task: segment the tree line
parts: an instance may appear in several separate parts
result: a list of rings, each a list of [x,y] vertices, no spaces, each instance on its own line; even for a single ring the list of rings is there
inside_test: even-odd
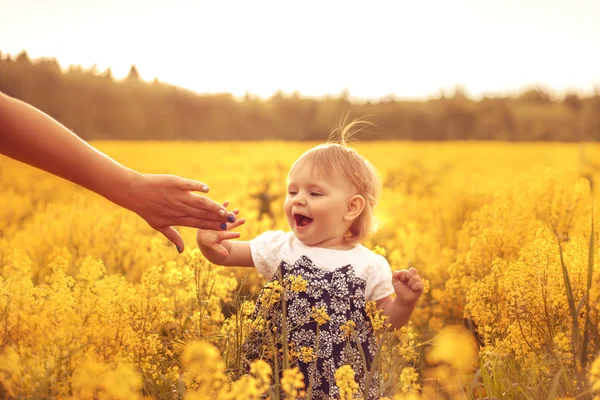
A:
[[[228,93],[214,94],[201,94],[156,80],[148,82],[142,80],[135,66],[131,67],[128,77],[120,80],[114,78],[110,69],[100,72],[93,68],[86,69],[74,65],[63,71],[56,59],[48,58],[31,59],[24,51],[13,57],[0,51],[0,91],[27,102],[44,111],[71,129],[84,139],[139,140],[324,140],[343,116],[366,117],[376,124],[375,135],[362,135],[360,140],[381,139],[421,140],[588,141],[600,140],[600,87],[596,87],[594,94],[587,96],[570,93],[557,98],[542,88],[530,88],[515,96],[488,97],[475,101],[459,89],[450,95],[442,95],[422,101],[402,101],[391,97],[365,102],[352,101],[348,92],[316,99],[303,97],[297,93],[286,95],[279,92],[265,100],[249,94],[240,99]]]

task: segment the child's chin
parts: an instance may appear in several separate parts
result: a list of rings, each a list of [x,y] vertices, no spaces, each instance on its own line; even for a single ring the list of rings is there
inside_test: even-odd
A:
[[[315,242],[312,240],[307,239],[300,236],[299,238],[297,235],[297,238],[300,242],[306,246],[314,246]]]
[[[295,234],[303,243],[308,244],[311,240],[310,236],[308,235],[306,227],[302,227],[294,226],[293,230]]]
[[[301,226],[297,225],[294,226],[294,230],[298,233],[303,234],[309,229],[312,224],[312,223],[307,224],[309,225],[305,225]]]

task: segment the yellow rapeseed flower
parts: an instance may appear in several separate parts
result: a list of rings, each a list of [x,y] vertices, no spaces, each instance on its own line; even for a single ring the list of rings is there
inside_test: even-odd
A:
[[[351,336],[356,327],[356,323],[354,321],[350,320],[340,326],[340,330],[342,331],[344,339],[345,338],[347,338]]]
[[[400,377],[400,381],[401,389],[402,393],[406,393],[417,392],[421,387],[419,383],[419,375],[413,367],[405,367],[402,371]]]
[[[308,363],[312,363],[315,359],[315,352],[313,348],[311,347],[301,347],[300,352],[300,358],[303,362]]]
[[[340,400],[349,400],[353,399],[355,394],[358,393],[359,387],[358,383],[355,380],[355,373],[353,369],[350,365],[343,365],[337,369],[335,373],[335,379],[336,383],[340,390]]]
[[[323,306],[322,306],[318,308],[313,306],[312,309],[311,317],[316,321],[318,325],[322,325],[326,323],[330,318],[326,311],[325,307]]]
[[[275,281],[270,281],[266,283],[261,296],[262,307],[268,309],[272,308],[280,302],[281,296],[283,292],[283,288],[278,280],[273,280]]]
[[[600,357],[597,357],[592,364],[590,370],[589,374],[590,378],[589,377],[590,384],[592,388],[592,392],[600,397]]]
[[[304,376],[300,371],[298,367],[292,367],[284,370],[282,375],[281,382],[281,388],[285,394],[285,398],[293,400],[299,397],[302,398],[305,394],[304,387],[305,389]]]
[[[305,292],[307,288],[307,281],[302,277],[298,275],[295,275],[288,278],[289,279],[290,289],[295,292],[299,293],[300,292]]]
[[[375,301],[367,301],[366,304],[366,311],[367,315],[370,320],[373,329],[376,334],[380,334],[391,329],[392,326],[390,322],[388,316],[384,315],[382,310],[378,308]]]

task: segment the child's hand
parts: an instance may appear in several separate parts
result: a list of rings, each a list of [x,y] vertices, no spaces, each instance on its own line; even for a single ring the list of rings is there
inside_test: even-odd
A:
[[[222,242],[229,239],[240,238],[240,232],[224,231],[220,231],[198,230],[196,237],[197,243],[199,247],[213,251],[224,257],[228,257],[229,253],[228,249],[223,246]]]
[[[415,268],[411,268],[408,270],[402,270],[394,271],[392,277],[392,281],[396,294],[396,299],[408,303],[415,303],[420,297],[424,289],[424,285],[418,272]]]
[[[221,231],[205,230],[199,229],[197,232],[196,238],[198,246],[202,249],[205,256],[204,250],[210,250],[224,257],[229,255],[228,247],[223,246],[223,241],[240,237],[240,233],[227,230]],[[245,219],[241,218],[231,223],[227,224],[227,229],[233,229],[245,223]],[[237,216],[239,213],[239,209],[235,209],[231,212]],[[227,201],[223,203],[224,208],[230,204]]]

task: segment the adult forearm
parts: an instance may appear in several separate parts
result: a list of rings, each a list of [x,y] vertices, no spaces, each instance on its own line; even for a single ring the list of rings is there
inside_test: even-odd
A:
[[[0,93],[0,153],[61,177],[95,192],[118,204],[123,206],[124,193],[131,183],[140,174],[123,166],[91,146],[58,122],[49,116],[28,104]]]

